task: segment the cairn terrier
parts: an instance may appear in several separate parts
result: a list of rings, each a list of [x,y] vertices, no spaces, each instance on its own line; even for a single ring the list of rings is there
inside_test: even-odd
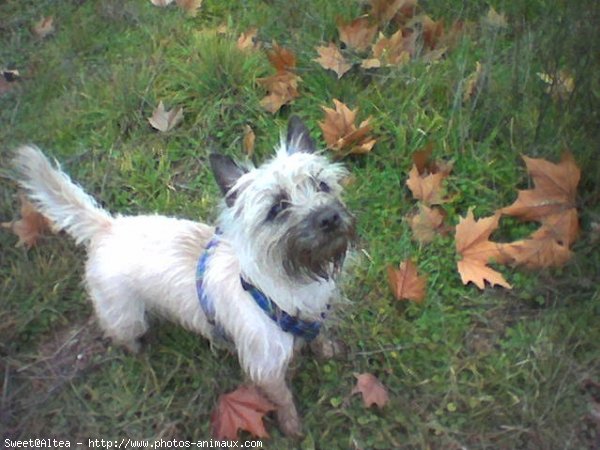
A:
[[[225,155],[210,154],[210,165],[224,198],[217,226],[157,215],[115,216],[104,210],[63,172],[52,165],[39,149],[30,145],[19,148],[13,161],[18,181],[40,212],[77,241],[86,245],[88,254],[85,273],[85,282],[100,324],[106,335],[134,352],[139,350],[141,337],[148,329],[147,314],[152,313],[169,319],[213,341],[225,342],[234,347],[243,370],[277,407],[277,417],[281,430],[288,435],[301,435],[301,424],[285,377],[296,344],[312,340],[318,333],[331,305],[338,295],[336,282],[355,232],[354,219],[342,202],[340,181],[347,173],[340,164],[330,162],[318,153],[306,127],[296,116],[288,122],[288,130],[273,158],[258,168],[242,166]]]

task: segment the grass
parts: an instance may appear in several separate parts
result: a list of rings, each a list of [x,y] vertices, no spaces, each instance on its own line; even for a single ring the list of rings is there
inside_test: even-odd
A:
[[[0,94],[0,217],[7,222],[17,213],[16,187],[7,175],[10,150],[25,142],[35,142],[63,163],[64,168],[113,212],[133,214],[147,211],[213,221],[219,196],[206,163],[212,149],[241,157],[244,125],[250,124],[257,134],[256,160],[268,157],[290,113],[301,114],[322,146],[318,123],[334,97],[360,109],[360,118],[372,115],[377,143],[371,154],[345,160],[356,181],[348,187],[347,202],[358,218],[360,243],[346,283],[346,293],[353,302],[335,323],[334,333],[349,345],[346,358],[319,362],[308,353],[299,358],[293,388],[307,435],[300,443],[284,439],[269,418],[267,448],[415,448],[584,449],[599,445],[600,425],[589,413],[595,394],[589,386],[600,382],[600,257],[597,225],[600,218],[597,151],[600,98],[598,7],[595,1],[565,2],[557,0],[473,2],[421,1],[422,9],[435,19],[472,21],[473,27],[447,58],[431,66],[418,61],[369,74],[354,69],[340,80],[314,63],[314,46],[337,38],[336,18],[353,19],[363,11],[359,2],[336,0],[246,2],[205,0],[198,16],[191,19],[174,7],[160,9],[143,0],[68,1],[7,0],[0,5],[0,66],[18,69],[23,77],[12,91]],[[84,252],[62,235],[48,236],[30,251],[14,247],[16,237],[0,232],[0,372],[3,382],[0,410],[0,434],[4,438],[54,437],[72,440],[94,438],[205,439],[210,436],[210,413],[219,395],[233,389],[244,380],[234,356],[211,351],[206,342],[170,324],[160,323],[142,355],[131,356],[100,338],[81,281]],[[463,286],[456,270],[453,236],[440,237],[425,247],[412,242],[405,216],[416,206],[404,184],[411,163],[410,154],[432,141],[435,157],[456,161],[447,187],[453,201],[443,206],[452,225],[472,206],[478,218],[510,203],[528,182],[520,154],[556,160],[565,148],[570,148],[583,171],[578,197],[582,229],[573,260],[563,268],[535,272],[501,269],[514,287],[511,291]],[[263,92],[255,80],[272,73],[264,53],[242,54],[235,48],[235,38],[249,27],[257,25],[262,42],[276,41],[297,53],[301,96],[275,116],[260,109]],[[422,305],[394,302],[386,282],[385,267],[411,257],[428,277],[428,296]],[[357,371],[374,373],[390,389],[391,402],[384,410],[365,409],[358,397],[350,395]],[[167,134],[152,132],[146,120],[159,100],[185,108],[185,122]],[[576,89],[564,100],[553,100],[535,73],[572,72]],[[486,81],[473,102],[462,103],[462,87],[479,60],[486,66]],[[508,29],[490,29],[476,25],[490,4],[507,15]],[[29,32],[36,19],[52,15],[58,30],[44,40]],[[503,219],[498,238],[519,238],[529,231],[521,223]],[[225,23],[231,32],[223,37],[213,31]]]

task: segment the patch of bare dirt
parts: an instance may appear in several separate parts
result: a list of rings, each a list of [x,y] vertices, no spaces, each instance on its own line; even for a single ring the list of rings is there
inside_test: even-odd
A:
[[[1,437],[16,437],[23,431],[22,426],[48,401],[77,378],[97,368],[107,360],[108,341],[104,338],[93,317],[84,322],[76,323],[57,331],[40,345],[35,353],[18,359],[9,357],[4,361],[0,361],[0,377],[2,377],[2,392],[0,400],[0,428],[4,428],[5,434]]]

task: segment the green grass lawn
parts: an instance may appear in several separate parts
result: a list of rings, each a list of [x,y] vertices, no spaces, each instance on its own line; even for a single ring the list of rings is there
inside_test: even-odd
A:
[[[315,63],[315,46],[338,41],[337,19],[350,20],[369,10],[362,2],[346,0],[205,0],[196,17],[190,17],[173,5],[162,10],[143,0],[5,0],[0,3],[0,69],[18,69],[21,79],[0,86],[0,222],[9,221],[18,214],[17,187],[10,179],[9,154],[18,144],[35,143],[62,163],[63,168],[113,213],[128,214],[151,212],[208,221],[214,220],[220,195],[207,165],[209,152],[216,150],[243,159],[243,128],[249,124],[256,133],[256,161],[269,157],[291,113],[303,117],[321,147],[326,147],[318,123],[334,98],[359,109],[359,120],[371,116],[377,143],[371,153],[344,159],[353,177],[345,199],[357,218],[360,239],[345,280],[345,293],[351,301],[333,322],[332,333],[348,345],[346,356],[323,362],[307,352],[298,359],[292,385],[307,436],[297,443],[282,437],[273,418],[268,418],[266,448],[583,449],[600,446],[600,421],[589,412],[600,399],[600,147],[600,4],[594,0],[474,1],[420,0],[420,10],[449,27],[457,19],[468,24],[457,46],[432,65],[418,58],[400,66],[366,71],[356,67],[339,79]],[[52,437],[82,441],[89,438],[182,439],[193,441],[210,438],[210,415],[219,395],[234,389],[244,381],[235,356],[211,349],[206,341],[167,323],[158,323],[144,351],[136,357],[102,339],[81,281],[85,252],[64,235],[49,235],[29,250],[15,247],[17,237],[0,229],[0,438]],[[432,142],[434,158],[455,161],[446,189],[451,200],[442,206],[452,226],[472,207],[479,218],[515,201],[517,190],[531,186],[520,155],[556,160],[569,148],[583,171],[577,198],[582,231],[573,248],[575,255],[565,267],[535,271],[498,267],[514,289],[464,287],[457,272],[453,232],[424,246],[413,241],[406,217],[417,206],[405,184],[412,163],[410,154]],[[256,80],[274,73],[264,52],[275,41],[296,53],[300,96],[276,114],[267,113],[259,103],[266,93]],[[411,257],[428,277],[428,294],[422,304],[395,301],[387,284],[386,267]],[[391,399],[384,409],[365,409],[359,396],[350,396],[357,372],[374,373],[389,390]],[[161,99],[169,107],[184,106],[184,121],[168,133],[155,132],[146,120]],[[574,90],[559,98],[552,97],[537,73],[561,73],[572,75]],[[534,227],[504,218],[493,239],[506,240],[525,237]],[[235,48],[238,35],[255,26],[264,49],[245,53]],[[463,89],[478,62],[484,65],[484,75],[475,96],[463,102]],[[45,16],[54,17],[55,33],[40,39],[30,29]],[[486,26],[481,20],[492,6],[507,17],[506,28]]]

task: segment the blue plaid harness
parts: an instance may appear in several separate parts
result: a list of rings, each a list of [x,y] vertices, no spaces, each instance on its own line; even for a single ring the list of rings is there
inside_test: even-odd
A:
[[[313,340],[319,333],[322,325],[322,321],[311,321],[300,319],[299,317],[293,316],[282,310],[272,299],[267,296],[259,289],[240,276],[240,281],[244,290],[249,293],[256,303],[281,329],[307,341]],[[213,338],[217,341],[227,343],[231,343],[231,339],[227,334],[222,325],[216,322],[214,303],[203,287],[203,279],[211,256],[214,252],[220,240],[220,233],[218,228],[214,235],[205,248],[198,261],[196,275],[196,286],[200,304],[203,311],[208,321],[213,327]],[[320,318],[325,319],[326,314],[322,313]]]

